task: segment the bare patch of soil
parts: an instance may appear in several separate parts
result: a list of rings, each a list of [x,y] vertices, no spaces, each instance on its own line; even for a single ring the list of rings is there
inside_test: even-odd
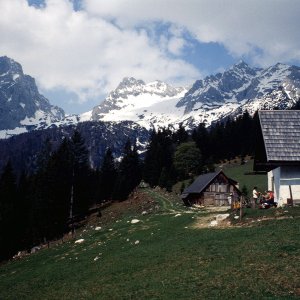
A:
[[[203,210],[209,214],[207,214],[202,216],[198,216],[195,223],[193,224],[192,228],[198,228],[196,229],[203,228],[226,228],[231,226],[231,223],[229,219],[228,220],[229,215],[227,212],[229,208],[230,207],[215,207],[211,206],[213,207],[205,207]]]
[[[124,201],[120,202],[113,202],[108,206],[101,210],[101,217],[96,213],[90,216],[88,222],[89,225],[97,224],[98,225],[105,225],[116,221],[122,219],[123,216],[133,214],[131,215],[142,214],[147,214],[151,213],[155,211],[157,207],[157,203],[146,193],[142,190],[138,189],[130,195],[128,199]]]

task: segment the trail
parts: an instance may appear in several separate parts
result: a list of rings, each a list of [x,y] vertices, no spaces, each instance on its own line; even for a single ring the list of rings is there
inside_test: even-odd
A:
[[[173,200],[167,195],[162,194],[160,190],[147,189],[146,192],[149,196],[159,204],[162,213],[171,215],[182,214],[193,214],[193,218],[195,218],[195,222],[192,227],[193,228],[223,227],[227,227],[230,226],[230,222],[226,219],[229,215],[228,211],[228,207],[197,207],[189,208],[184,206]]]
[[[159,191],[156,191],[152,189],[147,189],[146,192],[149,196],[157,202],[161,208],[163,212],[168,213],[180,213],[187,212],[187,211],[183,206],[181,207],[179,203],[175,203],[175,201],[173,201],[168,197],[164,195]]]

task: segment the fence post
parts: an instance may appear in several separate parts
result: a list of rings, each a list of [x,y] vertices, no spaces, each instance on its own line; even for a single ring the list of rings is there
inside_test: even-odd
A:
[[[239,218],[240,216],[240,222],[242,220],[242,216],[243,212],[242,212],[244,196],[241,196],[240,201],[240,214]]]

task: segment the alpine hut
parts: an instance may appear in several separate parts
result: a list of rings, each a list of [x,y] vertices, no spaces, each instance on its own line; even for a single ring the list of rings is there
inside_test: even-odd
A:
[[[190,186],[185,189],[181,195],[183,202],[188,206],[196,204],[206,206],[229,206],[233,201],[237,201],[241,194],[238,188],[238,183],[234,180],[227,177],[221,169],[220,171],[201,175],[195,179],[195,180]]]
[[[260,131],[260,137],[257,142],[254,165],[254,171],[263,171],[267,172],[268,178],[268,190],[274,191],[274,199],[281,206],[285,204],[292,204],[300,201],[300,110],[275,110],[273,111],[259,111]]]

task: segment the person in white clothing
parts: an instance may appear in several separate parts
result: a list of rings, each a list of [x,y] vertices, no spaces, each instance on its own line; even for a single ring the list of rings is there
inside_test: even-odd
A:
[[[252,193],[253,201],[255,204],[258,204],[258,199],[260,194],[257,190],[257,189],[256,185],[253,189]]]

